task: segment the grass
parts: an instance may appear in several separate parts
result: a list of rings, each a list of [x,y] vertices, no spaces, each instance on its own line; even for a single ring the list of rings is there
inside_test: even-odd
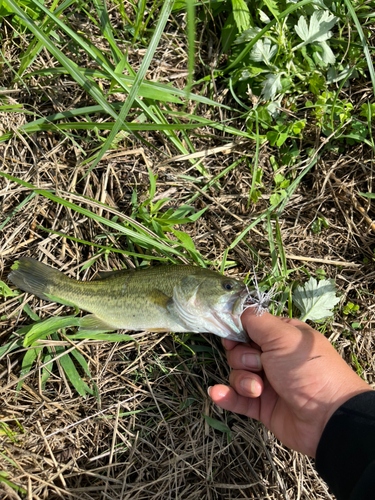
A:
[[[293,294],[311,278],[335,280],[341,301],[333,307],[334,316],[314,325],[331,340],[350,365],[370,384],[374,384],[371,327],[373,320],[373,236],[374,72],[371,4],[356,1],[334,2],[320,10],[309,0],[286,6],[283,2],[206,1],[72,2],[40,4],[37,0],[5,0],[0,8],[0,69],[3,83],[0,92],[0,203],[0,250],[2,273],[0,284],[0,390],[4,401],[0,418],[0,489],[9,498],[166,498],[333,498],[316,474],[310,460],[282,447],[261,425],[212,406],[205,388],[228,379],[229,371],[218,339],[209,335],[138,333],[77,333],[81,315],[63,306],[44,302],[13,289],[6,278],[15,259],[24,255],[43,260],[77,279],[92,279],[97,271],[171,263],[192,263],[247,280],[251,288],[254,265],[262,293],[274,286],[279,291],[273,313],[300,317]]]

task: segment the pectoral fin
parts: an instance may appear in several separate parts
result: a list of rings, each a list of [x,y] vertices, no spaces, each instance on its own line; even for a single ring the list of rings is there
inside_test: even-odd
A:
[[[168,311],[168,306],[172,299],[171,297],[165,294],[161,291],[155,288],[150,290],[145,294],[145,300],[154,305],[156,305]]]
[[[80,319],[80,324],[79,331],[86,331],[103,332],[107,332],[111,331],[116,330],[116,328],[106,323],[102,320],[98,318],[94,315],[87,315]]]

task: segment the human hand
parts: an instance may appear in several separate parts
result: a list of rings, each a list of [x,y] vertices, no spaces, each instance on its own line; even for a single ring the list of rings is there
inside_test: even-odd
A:
[[[233,369],[229,377],[230,387],[223,385],[216,385],[210,388],[209,393],[213,401],[222,408],[259,420],[269,429],[288,447],[314,457],[321,436],[326,424],[336,409],[353,396],[372,389],[345,362],[326,338],[318,332],[299,320],[275,317],[265,312],[261,317],[255,315],[253,309],[246,309],[241,318],[243,326],[254,343],[250,345],[223,339],[229,365]]]

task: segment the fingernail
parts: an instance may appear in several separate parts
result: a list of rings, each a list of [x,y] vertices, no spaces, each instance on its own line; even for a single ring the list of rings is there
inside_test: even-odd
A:
[[[207,392],[210,397],[211,397],[210,394],[212,387],[213,386],[209,386],[207,389]]]
[[[240,385],[244,392],[248,393],[250,395],[259,396],[261,390],[259,382],[252,378],[248,378],[241,379]]]
[[[241,359],[242,363],[245,368],[252,369],[261,369],[262,364],[261,363],[261,359],[259,355],[255,354],[244,354]]]

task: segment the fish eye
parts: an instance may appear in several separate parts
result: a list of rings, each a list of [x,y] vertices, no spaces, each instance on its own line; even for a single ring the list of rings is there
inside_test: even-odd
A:
[[[222,286],[225,289],[223,290],[229,291],[233,290],[234,285],[232,283],[228,282],[224,282],[223,281]]]

